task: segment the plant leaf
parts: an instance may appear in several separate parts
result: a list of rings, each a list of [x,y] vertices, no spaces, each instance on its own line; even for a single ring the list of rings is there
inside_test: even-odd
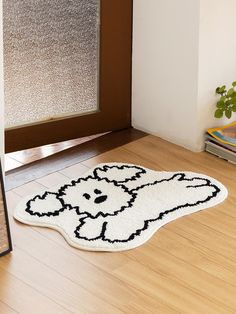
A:
[[[228,90],[227,95],[228,96],[232,96],[234,92],[234,89],[232,88]]]
[[[231,99],[227,99],[229,100],[225,101],[225,108],[229,106],[230,104],[231,106]]]
[[[220,101],[224,101],[223,102],[226,100],[226,96],[221,96]]]
[[[232,111],[227,109],[226,108],[225,113],[226,117],[229,119],[230,119],[232,115]]]
[[[216,93],[222,95],[225,93],[226,93],[226,88],[225,90],[226,86],[225,85],[221,87],[217,87],[216,89]]]
[[[223,116],[223,110],[221,109],[217,109],[215,112],[215,118],[222,118]]]
[[[235,112],[236,112],[236,105],[235,103],[232,107],[232,111]]]
[[[221,108],[221,110],[224,106],[224,101],[220,100],[221,101],[218,101],[216,106],[218,107],[216,108]]]
[[[231,100],[231,104],[236,104],[236,98],[232,98]]]
[[[233,88],[234,87],[236,86],[236,82],[235,80],[232,84]]]
[[[220,94],[224,94],[226,91],[226,86],[225,85],[221,87],[220,86],[219,92]]]

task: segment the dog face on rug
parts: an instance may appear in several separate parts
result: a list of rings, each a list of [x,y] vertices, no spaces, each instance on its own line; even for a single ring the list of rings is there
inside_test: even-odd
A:
[[[74,210],[78,215],[82,215],[85,217],[96,218],[100,216],[104,217],[116,215],[131,206],[135,199],[137,193],[133,193],[125,184],[129,181],[133,181],[139,178],[141,174],[145,173],[144,169],[136,166],[108,167],[96,167],[93,174],[86,177],[71,181],[71,183],[65,185],[60,188],[57,193],[46,192],[42,195],[38,195],[29,201],[27,203],[27,207],[26,211],[30,214],[40,217],[47,216],[57,216],[65,210]]]
[[[105,217],[109,215],[114,215],[130,206],[134,200],[135,194],[130,191],[123,185],[119,185],[114,181],[110,181],[106,178],[102,178],[90,176],[86,178],[81,178],[76,181],[72,181],[72,183],[64,186],[59,190],[59,194],[65,205],[68,208],[76,211],[78,215],[82,214],[86,214],[87,217],[95,218],[99,216]]]
[[[217,204],[227,196],[227,190],[221,183],[214,179],[203,175],[190,172],[158,172],[134,165],[113,163],[111,164],[100,164],[82,177],[50,192],[44,192],[19,205],[14,215],[16,219],[29,224],[48,226],[59,230],[65,237],[71,245],[87,249],[111,251],[123,250],[138,246],[148,240],[159,227],[177,218]]]

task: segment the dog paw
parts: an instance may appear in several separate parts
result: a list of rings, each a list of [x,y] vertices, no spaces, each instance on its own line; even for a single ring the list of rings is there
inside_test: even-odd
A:
[[[49,192],[46,191],[45,193],[41,195],[37,195],[26,203],[26,207],[25,211],[29,214],[33,216],[43,217],[44,216],[58,216],[61,212],[65,210],[65,207],[62,200],[57,197],[59,196],[55,193]]]
[[[75,233],[76,237],[79,238],[87,240],[95,240],[102,237],[104,220],[101,216],[100,218],[92,219],[94,218],[85,218],[81,219],[81,224],[76,228]]]

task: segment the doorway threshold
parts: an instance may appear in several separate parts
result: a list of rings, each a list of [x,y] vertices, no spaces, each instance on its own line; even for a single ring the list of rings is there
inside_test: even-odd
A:
[[[6,172],[6,181],[5,186],[7,192],[17,187],[55,172],[66,168],[89,159],[113,149],[139,139],[148,135],[145,133],[133,128],[130,128],[119,131],[115,131],[101,136],[64,150],[39,160],[27,164]]]

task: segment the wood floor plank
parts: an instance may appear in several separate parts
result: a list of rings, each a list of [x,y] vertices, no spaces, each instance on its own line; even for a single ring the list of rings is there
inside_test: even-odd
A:
[[[184,294],[184,288],[194,295],[202,300],[207,309],[208,304],[208,311],[216,305],[218,306],[218,309],[225,308],[233,311],[236,301],[233,296],[236,292],[235,277],[232,270],[231,275],[234,279],[229,282],[216,276],[215,273],[211,273],[205,268],[204,270],[194,264],[184,260],[181,256],[177,256],[168,252],[161,246],[157,246],[155,239],[150,241],[139,253],[138,258],[136,252],[130,252],[130,256],[136,257],[135,263],[141,264],[145,267],[148,263],[149,269],[162,276],[168,276],[167,282],[172,286],[178,285],[181,292],[181,286]],[[156,256],[150,253],[155,249],[156,251]],[[222,284],[226,288],[222,292]],[[164,281],[166,278],[162,278]],[[210,267],[209,260],[208,262]]]
[[[55,186],[59,186],[64,184],[67,180],[68,182],[68,177],[67,177],[61,173],[57,172],[48,175],[34,181],[46,187],[47,188],[51,188]]]
[[[12,257],[4,257],[0,262],[0,276],[1,280],[0,291],[0,300],[3,300],[8,306],[9,313],[21,313],[28,314],[33,313],[37,314],[46,313],[56,313],[67,314],[72,313],[56,303],[53,300],[42,294],[32,287],[8,272],[2,265],[5,259],[5,263],[11,263],[10,259],[15,257],[11,256]],[[7,312],[1,312],[1,305],[0,307],[0,313],[6,314]]]
[[[203,247],[215,252],[219,253],[223,255],[230,260],[235,261],[236,244],[235,240],[229,237],[225,237],[222,233],[215,230],[204,225],[193,220],[192,218],[187,217],[179,219],[178,224],[170,224],[169,228],[174,232],[180,235],[189,240],[197,243]]]
[[[100,299],[94,294],[89,293],[89,292],[65,277],[60,275],[59,273],[31,256],[16,246],[15,247],[13,255],[14,257],[11,261],[3,260],[0,261],[0,267],[16,277],[42,294],[53,300],[62,307],[67,309],[67,311],[74,313],[93,313],[97,310],[103,313],[108,313],[121,312],[117,309],[115,309],[109,304],[107,304]]]
[[[107,162],[117,162],[132,163],[140,165],[151,168],[153,168],[156,164],[150,160],[141,159],[141,158],[134,153],[133,152],[129,152],[124,146],[110,151],[106,153],[99,155],[95,157],[82,162],[82,164],[90,168],[95,166],[100,163]]]
[[[218,210],[217,211],[212,209],[212,210],[205,211],[204,213],[197,213],[191,217],[194,220],[211,228],[221,233],[224,229],[224,236],[229,237],[231,237],[236,240],[235,223],[235,222],[232,218],[232,217],[226,215]]]
[[[60,173],[67,177],[72,179],[73,178],[79,177],[79,176],[84,174],[89,168],[82,164],[75,164],[75,165],[68,167],[58,172]]]
[[[162,250],[171,254],[185,262],[195,266],[220,279],[227,282],[236,288],[236,263],[218,252],[214,252],[211,250],[200,245],[196,242],[179,235],[172,231],[168,228],[162,228],[158,235],[159,236],[158,241],[156,245]]]
[[[95,309],[101,313],[197,313],[236,313],[236,307],[236,241],[235,237],[236,223],[235,205],[236,201],[236,167],[224,161],[205,153],[194,153],[152,136],[148,136],[67,168],[42,179],[17,188],[7,193],[10,216],[14,207],[25,195],[34,193],[43,188],[51,188],[55,181],[60,182],[67,178],[72,178],[83,174],[86,170],[100,162],[112,162],[116,161],[134,163],[158,170],[172,171],[187,170],[206,174],[214,177],[226,185],[229,191],[228,199],[224,203],[212,208],[179,219],[166,225],[159,230],[148,243],[136,249],[124,252],[110,253],[87,252],[75,249],[69,246],[58,232],[45,228],[26,226],[17,222],[10,218],[13,237],[13,243],[16,247],[11,258],[11,262],[3,263],[5,258],[0,260],[0,279],[7,274],[21,282],[23,292],[25,284],[31,292],[39,293],[41,298],[46,297],[54,302],[63,309],[75,313],[82,299],[83,303],[79,313],[90,313]],[[7,304],[4,294],[0,300],[15,310],[16,303],[10,298],[12,304]],[[9,287],[16,284],[9,281]],[[24,265],[30,265],[27,270]]]
[[[10,307],[4,303],[0,301],[0,314],[11,314],[20,313],[14,310]]]
[[[27,196],[35,193],[35,194],[40,191],[46,188],[45,187],[45,186],[35,181],[33,181],[21,186],[18,186],[20,187],[14,189],[14,193],[22,197],[26,197]]]
[[[182,313],[221,313],[229,313],[233,311],[225,305],[219,305],[218,303],[203,296],[196,291],[193,291],[191,288],[184,285],[179,281],[174,280],[168,273],[168,271],[154,271],[145,265],[145,266],[138,262],[133,261],[116,270],[115,274],[137,289],[144,292],[153,298],[160,298],[170,307]]]

